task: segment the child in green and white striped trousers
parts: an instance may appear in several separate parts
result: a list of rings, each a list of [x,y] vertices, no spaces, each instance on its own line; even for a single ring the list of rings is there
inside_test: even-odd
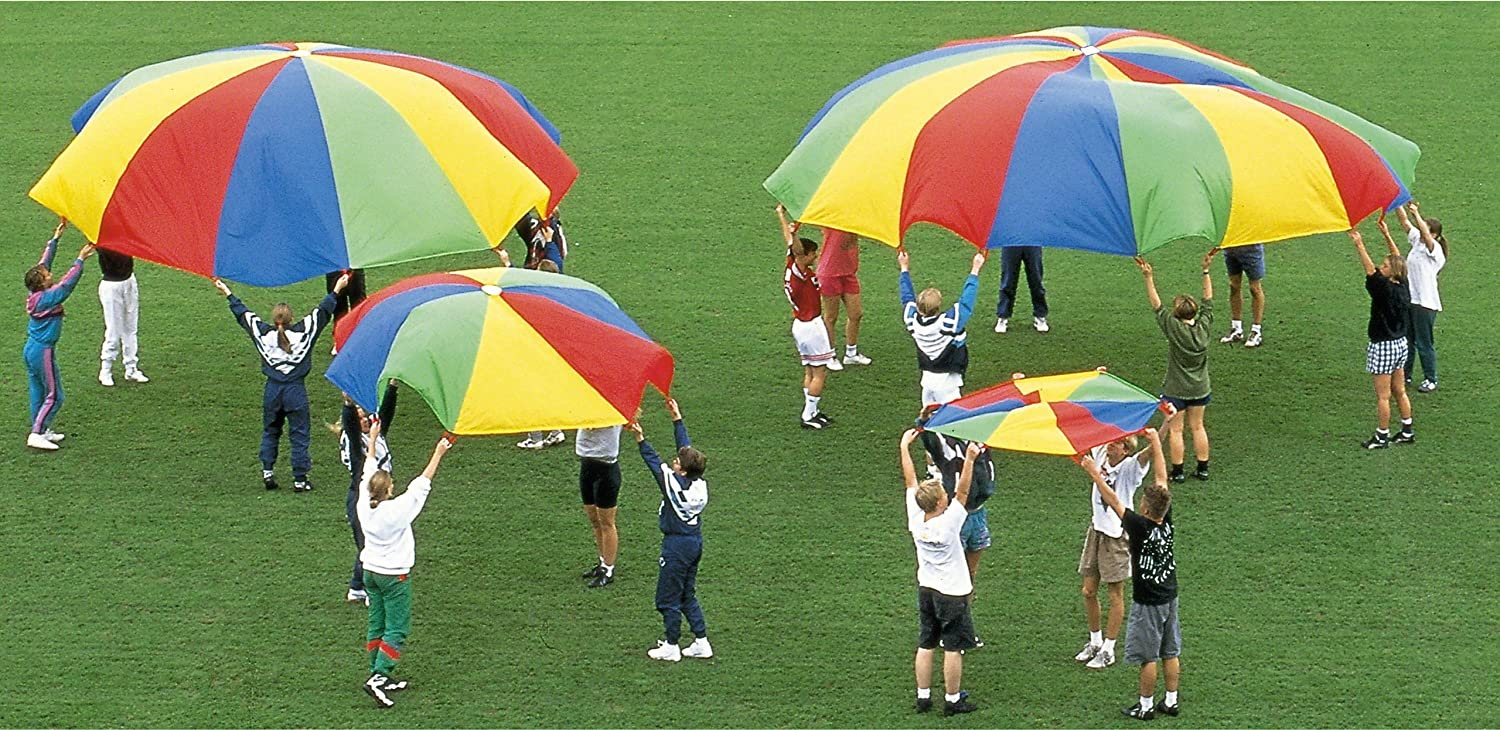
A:
[[[423,507],[431,488],[431,481],[443,457],[453,444],[453,435],[446,434],[438,442],[425,469],[400,496],[394,496],[391,473],[380,469],[373,448],[364,461],[357,511],[365,542],[360,558],[364,567],[364,585],[369,599],[367,641],[370,674],[363,689],[383,708],[393,707],[391,693],[405,689],[408,682],[391,679],[411,624],[411,570],[415,560],[415,547],[412,523]],[[372,419],[370,438],[372,443],[378,440],[381,427],[379,419]]]

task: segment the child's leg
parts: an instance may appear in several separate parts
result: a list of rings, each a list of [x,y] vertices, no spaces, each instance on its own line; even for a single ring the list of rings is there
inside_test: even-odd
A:
[[[369,655],[369,672],[376,672],[380,643],[385,631],[385,597],[381,580],[375,574],[365,573],[361,578],[366,587],[369,603],[367,614],[367,642],[366,649]]]
[[[680,638],[681,604],[685,575],[684,566],[674,547],[667,541],[663,542],[656,594],[656,607],[663,617],[665,640],[671,644],[676,644]]]
[[[810,373],[809,374],[810,384],[808,388],[809,394],[815,397],[821,397],[826,380],[827,368],[819,366],[809,366]]]
[[[1122,581],[1108,584],[1107,591],[1110,603],[1108,611],[1108,617],[1103,637],[1112,641],[1118,638],[1124,618],[1124,583]]]
[[[1205,420],[1206,406],[1190,406],[1187,410],[1186,415],[1187,423],[1192,433],[1195,455],[1198,460],[1204,462],[1209,461],[1210,448],[1208,436],[1206,432]]]
[[[379,649],[375,671],[386,676],[390,676],[400,656],[401,650],[410,631],[411,613],[410,575],[404,577],[398,576],[380,576],[381,581],[386,583],[384,602],[385,625]]]
[[[290,425],[289,434],[291,443],[293,476],[296,481],[305,481],[310,473],[312,466],[312,462],[309,451],[310,443],[310,411],[305,407],[286,413]]]
[[[38,417],[48,392],[42,359],[42,347],[29,342],[25,346],[23,352],[23,359],[27,368],[30,400],[29,407],[30,422],[34,433],[36,424],[40,422]]]
[[[682,602],[683,612],[695,637],[706,637],[707,632],[705,619],[695,593],[698,567],[701,556],[701,543],[697,548],[685,572]]]
[[[1140,697],[1145,698],[1153,697],[1157,673],[1156,661],[1146,661],[1142,663],[1139,674],[1138,689],[1138,693]]]
[[[822,312],[822,320],[827,330],[830,345],[836,345],[836,340],[834,332],[834,327],[838,319],[841,299],[837,294],[833,296],[821,296]]]
[[[1392,374],[1375,374],[1372,375],[1377,402],[1376,406],[1377,414],[1377,429],[1381,431],[1388,431],[1390,418],[1390,400],[1392,392]]]
[[[260,453],[260,458],[265,471],[273,470],[278,456],[279,443],[286,415],[282,408],[278,387],[268,381],[263,398],[263,435]]]
[[[1398,411],[1403,421],[1410,420],[1412,416],[1412,410],[1406,386],[1403,370],[1396,370],[1391,379],[1390,386],[1398,407]]]
[[[1172,657],[1162,661],[1164,671],[1165,687],[1166,691],[1171,692],[1177,692],[1179,687],[1180,671],[1180,662],[1178,657]]]
[[[915,653],[914,668],[917,689],[924,690],[930,689],[931,685],[933,650],[918,648]]]
[[[943,671],[945,691],[948,696],[960,694],[962,681],[963,659],[963,653],[959,651],[945,651]]]
[[[1101,611],[1097,593],[1097,589],[1100,579],[1098,574],[1084,576],[1082,584],[1082,592],[1085,608],[1087,625],[1091,634],[1101,630]],[[1111,610],[1111,619],[1113,622],[1113,604]]]
[[[1184,452],[1183,427],[1185,415],[1185,411],[1178,411],[1167,419],[1170,464],[1174,467],[1181,467],[1184,459]]]
[[[353,566],[353,570],[349,586],[351,590],[364,590],[363,569],[359,556],[364,546],[364,538],[362,528],[359,522],[356,504],[359,495],[356,490],[350,489],[346,501],[346,519],[351,528],[356,549]]]
[[[42,396],[34,414],[31,430],[35,433],[42,433],[49,429],[53,420],[63,404],[64,397],[59,372],[57,367],[55,349],[50,347],[40,347],[39,352],[40,375],[42,382]]]

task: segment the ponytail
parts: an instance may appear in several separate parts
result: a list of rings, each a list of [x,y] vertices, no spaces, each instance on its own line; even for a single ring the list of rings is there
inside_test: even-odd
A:
[[[1424,218],[1432,236],[1443,249],[1445,260],[1449,254],[1449,248],[1443,233],[1443,226],[1438,218]]]
[[[368,490],[370,497],[369,505],[371,509],[377,508],[380,503],[392,498],[393,482],[390,472],[378,469],[370,478]]]
[[[291,353],[291,343],[285,331],[285,326],[280,323],[276,324],[277,329],[278,345],[284,352]]]
[[[277,340],[279,348],[288,354],[292,353],[292,344],[284,329],[292,322],[295,315],[287,303],[278,303],[272,309],[272,321],[277,329]]]

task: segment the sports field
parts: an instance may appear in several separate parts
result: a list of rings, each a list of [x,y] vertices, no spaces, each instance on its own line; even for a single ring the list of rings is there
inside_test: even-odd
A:
[[[1369,453],[1357,448],[1373,427],[1371,383],[1363,368],[1368,298],[1348,239],[1333,234],[1268,246],[1266,346],[1213,351],[1213,478],[1175,490],[1183,649],[1182,717],[1155,721],[1188,726],[1497,726],[1500,717],[1494,444],[1500,441],[1494,230],[1500,94],[1490,71],[1500,9],[1490,4],[252,4],[68,4],[7,4],[0,12],[0,65],[5,67],[0,222],[12,298],[0,325],[18,351],[25,327],[21,281],[56,219],[25,194],[71,137],[68,115],[91,94],[129,69],[190,53],[269,40],[315,40],[411,52],[482,70],[518,86],[557,126],[582,176],[562,205],[575,246],[567,270],[602,286],[678,359],[675,393],[710,468],[700,594],[717,656],[708,662],[652,663],[658,493],[626,443],[618,582],[590,591],[577,578],[595,554],[578,500],[573,446],[523,453],[510,438],[461,440],[445,464],[418,527],[414,629],[401,665],[415,685],[384,715],[362,694],[364,611],[342,601],[352,547],[343,512],[347,477],[323,423],[337,420],[339,397],[314,363],[314,492],[262,491],[257,464],[261,378],[254,353],[208,281],[140,261],[142,366],[153,382],[103,388],[94,380],[101,332],[97,266],[89,261],[58,348],[68,400],[56,427],[70,435],[57,454],[25,450],[26,375],[16,351],[0,384],[8,436],[0,453],[5,678],[0,726],[720,727],[725,726],[1124,726],[1136,676],[1126,664],[1089,674],[1071,659],[1086,636],[1075,569],[1087,515],[1087,480],[1068,459],[997,453],[1001,492],[989,504],[994,541],[978,577],[975,622],[988,646],[967,656],[964,681],[982,710],[953,720],[911,714],[915,570],[896,465],[896,441],[919,405],[912,343],[900,325],[893,252],[864,243],[865,350],[875,364],[831,375],[823,405],[838,421],[823,433],[797,428],[801,397],[781,283],[783,249],[762,184],[827,97],[876,66],[953,40],[1067,25],[1135,27],[1165,33],[1245,61],[1266,75],[1354,111],[1423,147],[1415,194],[1452,242],[1437,333],[1442,389],[1413,397],[1418,444]],[[1052,332],[990,333],[999,262],[988,266],[971,336],[970,389],[1008,377],[1100,366],[1151,389],[1160,383],[1166,356],[1134,266],[1122,257],[1048,250]],[[957,292],[974,249],[939,228],[917,227],[909,243],[917,283]],[[441,426],[411,397],[391,435],[398,483],[413,477]],[[1176,243],[1152,254],[1163,296],[1195,288],[1201,247]],[[484,253],[369,271],[371,290],[411,274],[492,264]],[[236,289],[258,311],[282,299],[305,311],[323,295],[320,281],[277,291]],[[643,423],[649,438],[666,444],[671,429],[653,396]],[[494,385],[526,399],[530,385],[497,372]],[[66,258],[83,242],[71,231],[60,248]]]

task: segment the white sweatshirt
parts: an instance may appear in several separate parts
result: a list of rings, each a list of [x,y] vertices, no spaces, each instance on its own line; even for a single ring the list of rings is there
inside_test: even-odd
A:
[[[415,560],[415,546],[412,523],[420,512],[431,489],[431,480],[422,475],[414,479],[403,493],[372,508],[370,504],[369,484],[376,470],[375,463],[367,458],[361,478],[359,500],[356,505],[357,514],[365,537],[365,546],[359,555],[365,570],[382,575],[401,575],[410,572]]]

